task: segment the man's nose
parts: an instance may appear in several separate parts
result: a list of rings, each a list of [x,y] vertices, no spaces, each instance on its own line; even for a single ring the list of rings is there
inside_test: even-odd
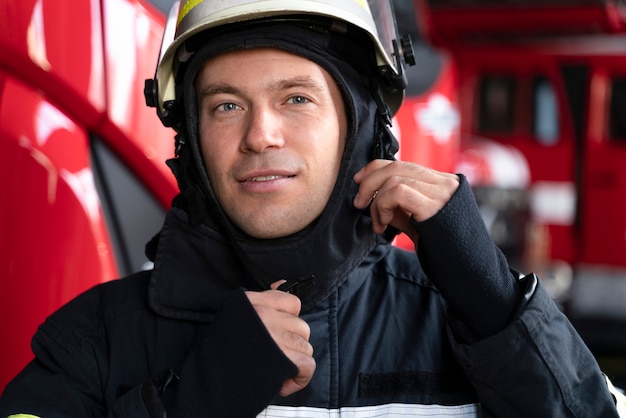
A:
[[[281,148],[284,144],[284,139],[282,133],[282,125],[279,113],[270,108],[264,107],[252,108],[249,114],[249,118],[246,131],[242,143],[242,150],[260,153],[264,151],[268,148]]]

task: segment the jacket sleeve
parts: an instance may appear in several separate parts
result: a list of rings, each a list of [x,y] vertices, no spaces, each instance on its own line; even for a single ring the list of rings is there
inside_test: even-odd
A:
[[[559,310],[533,274],[522,281],[511,270],[506,259],[490,238],[465,177],[460,176],[461,182],[459,188],[445,207],[431,219],[414,225],[419,235],[418,256],[425,271],[447,302],[453,346],[459,361],[466,371],[485,409],[497,416],[514,417],[544,416],[549,417],[606,417],[617,416],[615,406],[599,367],[591,353],[568,320]]]
[[[618,417],[615,402],[596,361],[566,317],[562,314],[533,274],[527,277],[526,288],[528,299],[521,310],[519,317],[511,322],[503,331],[480,341],[468,344],[460,343],[454,332],[450,332],[453,348],[459,361],[466,371],[476,390],[484,408],[496,416],[518,417],[539,416],[562,417]]]
[[[172,365],[177,369],[146,377],[145,382],[117,393],[117,383],[108,381],[110,360],[107,354],[107,341],[102,331],[104,323],[94,320],[93,298],[78,298],[62,309],[62,321],[57,321],[59,312],[42,325],[33,340],[33,347],[36,357],[6,388],[0,400],[0,418],[23,414],[34,417],[57,418],[91,417],[150,418],[209,416],[253,416],[259,413],[279,391],[286,379],[297,374],[297,368],[282,352],[268,333],[243,291],[235,291],[225,299],[222,308],[209,325],[199,328],[203,334],[181,365]]]
[[[226,300],[220,314],[209,326],[206,337],[192,351],[183,364],[180,375],[172,387],[157,390],[168,414],[152,414],[153,418],[160,417],[176,418],[202,416],[255,416],[263,410],[278,393],[284,381],[297,374],[297,368],[282,352],[273,340],[246,297],[242,291],[237,292]]]
[[[284,381],[297,374],[297,368],[282,352],[272,339],[243,292],[239,291],[232,294],[225,300],[219,313],[207,327],[199,343],[190,352],[179,371],[169,370],[148,380],[140,387],[136,387],[115,403],[112,416],[118,418],[128,418],[142,416],[153,418],[179,418],[207,416],[257,416],[278,393]]]
[[[428,220],[413,224],[419,236],[417,252],[421,265],[429,278],[447,301],[451,311],[471,329],[474,333],[483,338],[494,334],[505,327],[522,295],[522,289],[516,284],[516,277],[512,274],[506,258],[492,240],[482,218],[471,189],[465,177],[459,176],[460,184],[457,190],[444,208]]]
[[[7,385],[0,400],[0,417],[14,416],[43,417],[106,417],[106,408],[101,383],[98,378],[97,362],[100,357],[92,345],[93,339],[83,339],[81,344],[74,339],[73,332],[80,333],[78,325],[65,333],[60,331],[47,322],[40,327],[32,341],[32,346],[36,357]],[[144,414],[135,414],[140,418],[149,418]],[[78,319],[76,325],[82,321]],[[49,319],[54,320],[54,315]]]

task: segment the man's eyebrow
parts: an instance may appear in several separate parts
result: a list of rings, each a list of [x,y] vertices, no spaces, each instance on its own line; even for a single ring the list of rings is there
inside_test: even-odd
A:
[[[269,91],[278,91],[287,89],[295,87],[302,87],[316,91],[323,91],[322,86],[312,78],[309,76],[297,76],[291,78],[278,80],[278,81],[269,85],[267,89]]]
[[[309,76],[297,76],[292,78],[280,79],[270,84],[266,87],[266,91],[278,91],[296,87],[306,88],[318,92],[323,90],[322,86],[312,78]],[[220,94],[238,94],[242,92],[241,89],[234,85],[226,83],[215,83],[204,87],[199,91],[198,98],[200,99],[203,97]]]
[[[200,98],[213,95],[220,94],[236,94],[240,92],[240,89],[232,85],[223,83],[216,84],[211,84],[207,86],[202,88],[199,92],[198,97]]]

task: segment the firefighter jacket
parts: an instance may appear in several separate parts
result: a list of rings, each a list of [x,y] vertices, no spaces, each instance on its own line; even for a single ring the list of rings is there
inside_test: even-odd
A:
[[[169,162],[181,189],[157,238],[148,247],[155,268],[94,287],[47,318],[32,340],[35,359],[8,385],[0,401],[0,417],[22,414],[39,417],[118,417],[149,418],[252,417],[395,417],[399,416],[616,417],[615,403],[592,355],[533,275],[520,281],[490,238],[466,180],[460,175],[460,186],[446,206],[429,220],[414,225],[420,240],[414,253],[390,245],[392,235],[374,235],[368,211],[354,208],[353,200],[359,189],[352,177],[373,159],[393,159],[398,145],[389,128],[391,121],[375,82],[377,67],[362,65],[361,43],[331,38],[284,39],[283,29],[264,46],[277,46],[312,60],[330,72],[342,93],[349,124],[337,182],[322,214],[313,224],[292,236],[262,241],[245,235],[227,217],[213,193],[200,149],[194,81],[196,72],[207,59],[228,47],[235,50],[268,35],[265,25],[257,37],[227,33],[220,42],[207,42],[187,66],[181,94],[185,124],[178,127],[178,157]],[[296,368],[276,345],[246,297],[245,290],[261,291],[283,278],[302,301],[301,317],[309,323],[317,368],[310,383],[303,390],[284,398],[278,395],[284,381],[296,375]]]
[[[283,382],[297,373],[294,365],[281,353],[245,296],[245,286],[233,287],[215,278],[225,275],[245,277],[245,270],[220,233],[204,225],[191,226],[184,211],[176,207],[169,212],[156,244],[154,269],[94,287],[52,315],[40,328],[31,343],[36,357],[6,389],[0,403],[0,416],[73,417],[284,417],[481,416],[516,417],[617,417],[614,401],[591,353],[533,275],[517,281],[523,295],[502,331],[478,340],[465,328],[421,265],[439,265],[459,280],[471,280],[473,274],[465,264],[454,269],[467,245],[435,250],[453,216],[479,216],[465,180],[447,207],[419,228],[420,242],[428,243],[423,256],[397,248],[379,236],[363,245],[366,251],[350,253],[336,269],[347,273],[333,277],[316,276],[314,285],[302,287],[303,317],[310,326],[317,369],[308,387],[288,397],[277,396]],[[313,250],[295,240],[291,256],[264,254],[269,264],[298,264],[298,254]],[[487,237],[462,227],[457,238],[491,250],[493,245]],[[495,269],[506,280],[514,277],[496,263],[477,270],[484,275]],[[324,274],[325,258],[319,258],[317,274]],[[343,249],[331,247],[325,250],[342,254]]]

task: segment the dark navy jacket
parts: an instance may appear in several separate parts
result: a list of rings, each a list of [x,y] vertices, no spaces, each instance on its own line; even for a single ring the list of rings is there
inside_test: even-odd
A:
[[[302,316],[310,326],[317,368],[309,386],[287,398],[277,396],[283,382],[297,371],[274,343],[245,296],[243,287],[233,288],[213,279],[224,274],[245,274],[236,257],[228,252],[228,244],[212,228],[190,226],[182,209],[171,209],[159,238],[154,269],[95,287],[59,310],[42,325],[32,341],[36,358],[6,389],[0,402],[0,416],[23,413],[43,417],[211,417],[266,416],[270,417],[321,416],[400,416],[601,417],[617,416],[611,395],[592,355],[533,275],[520,281],[525,297],[504,329],[488,338],[476,339],[452,313],[444,298],[426,275],[415,253],[402,251],[378,236],[342,279],[317,289],[314,303],[306,304]],[[447,217],[459,216],[453,208],[466,205],[469,187],[464,183],[447,208],[420,230],[420,240],[435,242]],[[427,263],[455,265],[455,250],[428,255]],[[478,245],[485,245],[483,236],[470,237]]]

